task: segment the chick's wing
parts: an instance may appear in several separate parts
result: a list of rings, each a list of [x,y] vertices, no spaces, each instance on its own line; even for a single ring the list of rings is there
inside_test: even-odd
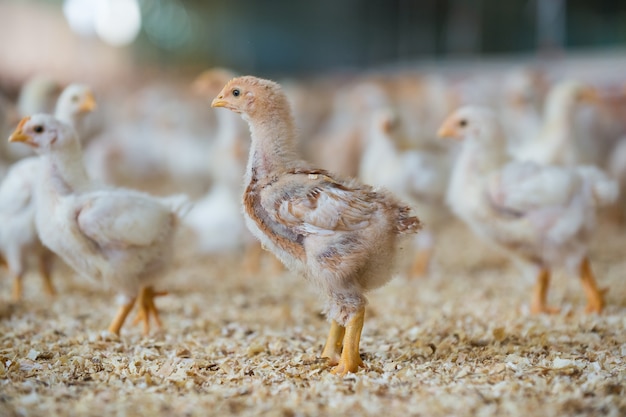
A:
[[[291,189],[291,193],[283,193],[274,203],[277,209],[277,220],[288,227],[296,228],[301,234],[330,234],[341,231],[353,231],[367,227],[378,206],[367,201],[368,193],[375,194],[371,191],[360,187],[351,188],[334,180],[326,175],[311,174],[305,177],[298,178],[297,185]]]
[[[500,171],[491,177],[488,183],[487,193],[491,204],[497,211],[523,216],[538,210],[565,208],[571,200],[579,184],[579,178],[569,169],[560,167],[544,166],[530,162],[513,162],[508,164]]]
[[[171,214],[168,208],[153,199],[138,194],[121,192],[103,192],[89,194],[77,217],[78,226],[83,234],[103,248],[123,248],[133,246],[148,246],[155,242],[163,232],[163,228],[168,226],[171,221]]]

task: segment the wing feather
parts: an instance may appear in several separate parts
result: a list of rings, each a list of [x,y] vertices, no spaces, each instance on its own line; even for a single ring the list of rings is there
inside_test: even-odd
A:
[[[101,247],[123,248],[133,246],[148,246],[154,243],[162,234],[164,229],[171,225],[172,217],[169,209],[157,201],[147,196],[127,192],[113,193],[110,190],[88,194],[85,202],[77,216],[77,223],[82,233]]]

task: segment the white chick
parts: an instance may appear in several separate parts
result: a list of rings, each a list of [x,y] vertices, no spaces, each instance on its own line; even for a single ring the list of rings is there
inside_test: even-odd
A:
[[[83,276],[98,280],[116,289],[123,296],[124,301],[109,328],[110,333],[118,334],[139,293],[139,314],[137,319],[143,321],[145,334],[149,331],[150,314],[160,324],[157,308],[154,303],[154,298],[162,293],[154,292],[153,285],[158,277],[162,276],[171,258],[174,234],[182,211],[186,209],[187,199],[183,196],[156,198],[147,194],[127,189],[100,187],[91,183],[86,174],[79,142],[72,127],[49,115],[40,114],[22,119],[8,141],[26,143],[38,153],[42,164],[36,190],[36,225],[42,242],[63,259],[66,263]]]
[[[617,184],[594,167],[571,167],[544,166],[531,162],[509,162],[506,153],[506,141],[494,113],[489,109],[477,107],[465,107],[458,110],[446,119],[438,133],[440,137],[451,137],[462,141],[462,148],[453,172],[447,198],[452,210],[471,227],[478,236],[496,245],[538,277],[531,305],[531,313],[552,312],[557,311],[545,305],[551,269],[560,266],[577,268],[587,299],[587,312],[601,312],[604,306],[603,292],[598,289],[589,263],[587,244],[595,225],[597,207],[611,203],[618,196]]]
[[[444,198],[447,187],[451,162],[447,152],[412,149],[404,150],[399,149],[402,140],[400,123],[396,114],[391,109],[382,109],[374,113],[360,166],[359,177],[363,182],[388,189],[404,201],[409,203],[425,224],[424,230],[415,236],[415,245],[417,250],[412,269],[412,274],[418,276],[426,273],[432,254],[434,241],[433,228],[439,225],[448,212],[444,206]]]
[[[12,299],[17,302],[22,298],[23,290],[22,279],[27,269],[28,261],[30,257],[37,259],[41,276],[44,284],[44,290],[51,295],[55,294],[55,290],[50,279],[50,260],[49,251],[41,244],[35,228],[35,208],[33,192],[40,164],[38,159],[32,157],[21,160],[12,165],[6,177],[0,186],[0,221],[2,225],[0,229],[0,262],[5,264],[13,282]]]
[[[320,132],[319,136],[307,141],[301,145],[306,148],[303,152],[310,157],[314,163],[332,172],[349,177],[357,177],[359,169],[359,165],[364,147],[364,137],[369,127],[369,122],[372,112],[376,109],[389,106],[389,97],[382,87],[374,82],[364,81],[351,85],[336,92],[334,99],[332,115]]]
[[[4,257],[10,274],[13,280],[13,297],[15,301],[21,299],[23,291],[22,279],[27,267],[30,258],[36,259],[46,292],[53,296],[56,292],[51,282],[50,274],[52,255],[49,250],[42,245],[35,229],[35,210],[34,193],[41,163],[38,157],[28,157],[14,164],[9,170],[0,188],[0,218],[3,226],[0,230],[0,257]],[[89,87],[79,84],[72,84],[65,89],[58,99],[55,116],[72,126],[80,126],[84,116],[95,109],[96,103]]]
[[[217,125],[209,156],[209,167],[214,183],[206,195],[197,201],[184,219],[184,223],[192,229],[197,238],[197,250],[202,253],[218,253],[229,252],[247,245],[258,244],[245,226],[243,217],[240,212],[240,199],[243,192],[243,183],[241,179],[244,174],[249,145],[247,125],[237,115],[230,112],[215,111]],[[213,98],[227,82],[235,76],[234,72],[221,68],[204,71],[194,82],[193,87],[196,93],[207,98]]]

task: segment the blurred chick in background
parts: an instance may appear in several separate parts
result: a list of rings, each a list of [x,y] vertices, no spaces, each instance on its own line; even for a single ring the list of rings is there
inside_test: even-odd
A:
[[[403,132],[400,120],[396,112],[390,109],[381,109],[373,114],[360,166],[359,177],[362,182],[388,189],[402,200],[408,202],[424,223],[424,230],[416,236],[414,244],[416,252],[410,273],[415,276],[420,276],[426,273],[431,259],[436,231],[442,226],[442,221],[449,217],[449,213],[444,203],[444,197],[446,192],[451,164],[451,157],[445,150],[406,148]]]
[[[563,266],[577,271],[587,299],[586,313],[600,313],[604,307],[603,291],[598,288],[588,257],[588,243],[595,229],[597,208],[611,203],[617,198],[618,191],[617,184],[596,168],[587,166],[569,167],[547,166],[528,161],[510,161],[506,151],[507,142],[494,112],[485,108],[469,106],[459,109],[445,120],[438,133],[440,137],[449,137],[462,141],[460,154],[453,171],[447,199],[454,213],[467,223],[476,235],[502,249],[517,263],[536,277],[530,309],[531,313],[553,313],[559,310],[547,305],[547,294],[551,272],[554,268]]]

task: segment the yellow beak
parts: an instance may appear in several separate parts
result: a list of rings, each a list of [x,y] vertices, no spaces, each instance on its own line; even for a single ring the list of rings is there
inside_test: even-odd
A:
[[[227,101],[219,97],[218,97],[214,99],[211,104],[211,107],[215,108],[216,107],[226,107],[227,103],[228,105]]]
[[[28,142],[31,138],[31,137],[23,133],[23,127],[25,123],[31,118],[29,116],[22,118],[22,119],[17,126],[14,132],[10,136],[8,141],[11,142]]]
[[[440,138],[456,138],[457,136],[457,130],[453,122],[448,121],[446,120],[439,129],[436,135]]]
[[[79,107],[79,111],[84,112],[90,112],[96,109],[97,107],[97,103],[92,93],[91,92],[87,92],[84,99],[83,100]]]
[[[27,142],[30,140],[30,136],[27,135],[22,132],[21,129],[16,129],[10,136],[8,141],[11,142]]]

